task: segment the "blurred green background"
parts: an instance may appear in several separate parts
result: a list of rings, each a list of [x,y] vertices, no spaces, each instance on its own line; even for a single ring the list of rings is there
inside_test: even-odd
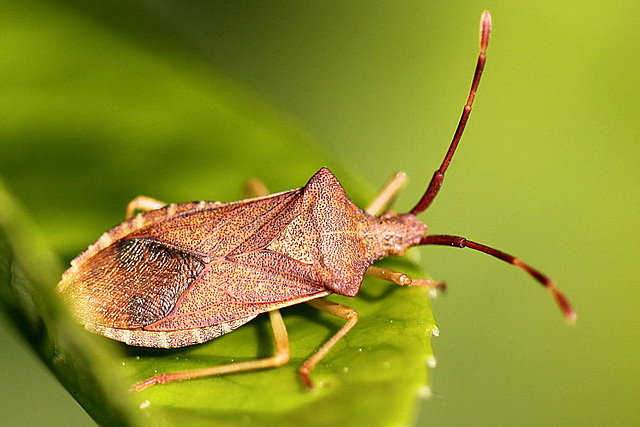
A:
[[[494,21],[487,66],[465,137],[438,200],[424,217],[432,232],[459,234],[514,253],[551,275],[571,299],[578,313],[578,325],[566,326],[549,296],[521,272],[479,254],[434,247],[419,249],[426,272],[449,283],[449,293],[433,302],[441,333],[434,343],[438,365],[430,377],[434,395],[420,415],[420,423],[440,425],[498,424],[633,425],[640,423],[640,339],[638,270],[639,94],[640,3],[636,1],[590,2],[433,1],[283,2],[248,2],[108,1],[86,4],[70,0],[54,2],[6,2],[0,17],[0,174],[39,223],[47,223],[55,249],[69,257],[81,232],[56,228],[56,205],[46,206],[47,199],[97,204],[107,184],[87,182],[75,185],[75,194],[56,194],[34,186],[60,158],[72,159],[74,177],[81,176],[84,167],[123,167],[122,187],[129,184],[131,170],[144,170],[147,180],[172,181],[167,170],[148,170],[141,159],[127,157],[126,146],[109,145],[110,131],[121,140],[136,139],[138,128],[156,122],[159,137],[192,112],[144,109],[144,97],[165,91],[151,80],[141,89],[119,79],[112,98],[95,98],[62,81],[76,82],[81,68],[82,90],[110,82],[116,71],[76,56],[79,46],[99,51],[106,47],[132,51],[167,67],[217,70],[245,86],[318,141],[319,150],[338,168],[348,169],[375,188],[397,170],[405,170],[411,180],[397,206],[400,211],[411,208],[443,156],[464,104],[477,54],[477,24],[482,10],[491,10]],[[3,319],[0,334],[0,411],[3,425],[94,425]],[[32,129],[35,142],[79,120],[86,116],[85,126],[64,131],[78,138],[23,151],[11,139],[14,129]],[[175,199],[237,198],[237,191],[199,196],[176,180]],[[288,163],[258,165],[263,147],[256,147],[256,163],[237,166],[247,178],[260,168],[305,169]],[[224,152],[219,158],[201,159],[192,172],[232,160],[233,153]],[[106,159],[83,158],[81,146],[98,143]],[[97,229],[96,236],[113,223],[89,217],[78,227]],[[139,116],[120,116],[119,105],[140,102]],[[57,91],[50,106],[34,103],[52,86]],[[51,67],[50,79],[30,80],[30,71]],[[141,64],[118,64],[133,73],[145,72]],[[181,97],[208,97],[185,89]],[[85,105],[74,104],[81,96],[93,101]],[[284,179],[274,191],[293,186]],[[121,212],[124,206],[108,206],[109,212]],[[194,127],[188,138],[202,137]]]

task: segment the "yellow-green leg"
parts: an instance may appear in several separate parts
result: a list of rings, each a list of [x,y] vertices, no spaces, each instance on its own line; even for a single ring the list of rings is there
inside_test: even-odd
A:
[[[372,266],[367,269],[366,274],[374,277],[394,283],[401,286],[418,286],[430,288],[436,288],[442,291],[446,290],[446,286],[444,282],[442,282],[426,279],[413,279],[404,273],[385,268],[374,266]]]
[[[313,384],[310,378],[309,373],[317,364],[336,344],[342,338],[354,327],[358,320],[358,314],[353,308],[322,299],[309,301],[308,304],[316,308],[341,318],[347,320],[344,326],[334,335],[319,349],[309,358],[303,363],[299,369],[300,376],[303,383],[309,390],[313,389]]]

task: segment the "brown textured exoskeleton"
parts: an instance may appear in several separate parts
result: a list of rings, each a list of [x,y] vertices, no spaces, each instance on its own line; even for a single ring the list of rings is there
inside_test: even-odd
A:
[[[351,308],[322,299],[332,293],[353,297],[357,294],[365,273],[402,285],[441,286],[438,282],[411,279],[404,274],[371,265],[377,260],[392,255],[401,255],[410,247],[420,245],[447,245],[478,250],[522,268],[550,290],[568,321],[575,321],[575,314],[567,300],[547,277],[518,259],[495,249],[455,236],[427,234],[427,226],[415,217],[428,208],[438,192],[469,115],[484,65],[491,24],[490,14],[484,12],[481,22],[481,49],[469,96],[456,132],[442,165],[435,173],[422,199],[409,213],[397,214],[389,211],[376,216],[398,191],[403,175],[396,177],[366,210],[359,209],[349,198],[333,174],[324,167],[302,188],[230,203],[198,202],[166,205],[153,199],[139,197],[128,205],[126,221],[105,233],[100,239],[72,261],[57,288],[68,303],[75,317],[89,330],[134,346],[173,348],[205,342],[245,324],[261,313],[269,312],[275,338],[276,353],[273,357],[185,372],[158,375],[133,386],[132,391],[154,384],[279,366],[289,361],[289,340],[279,309],[304,302],[346,320],[345,325],[300,367],[301,380],[309,388],[313,387],[308,373],[357,322],[357,313]]]

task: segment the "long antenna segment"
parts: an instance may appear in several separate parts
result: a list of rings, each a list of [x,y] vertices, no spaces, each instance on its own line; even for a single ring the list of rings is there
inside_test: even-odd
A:
[[[482,15],[480,26],[480,51],[477,62],[469,95],[453,138],[446,155],[439,169],[436,170],[423,196],[416,206],[409,213],[417,215],[425,211],[431,204],[438,193],[443,182],[445,173],[449,165],[461,138],[471,112],[472,106],[475,96],[486,61],[486,52],[488,45],[491,28],[491,16],[487,10]]]

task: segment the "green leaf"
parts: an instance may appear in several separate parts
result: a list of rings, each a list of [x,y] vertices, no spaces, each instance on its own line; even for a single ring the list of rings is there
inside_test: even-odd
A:
[[[11,191],[20,199],[24,209],[4,186],[0,186],[0,290],[4,309],[51,370],[97,422],[106,425],[320,425],[334,424],[395,425],[409,423],[422,389],[427,383],[427,364],[433,358],[429,339],[436,327],[425,290],[399,287],[367,278],[357,298],[331,298],[356,309],[361,316],[358,324],[311,373],[318,389],[310,394],[302,388],[296,368],[344,323],[303,305],[282,310],[291,338],[292,362],[283,368],[155,386],[136,394],[126,394],[127,387],[156,373],[171,372],[271,356],[274,342],[265,315],[235,331],[208,343],[175,350],[133,348],[89,333],[72,322],[53,290],[67,262],[123,217],[126,203],[139,194],[173,202],[207,199],[228,201],[240,198],[243,181],[257,175],[274,191],[301,186],[320,166],[329,166],[361,206],[373,193],[344,167],[324,155],[309,138],[240,87],[217,74],[205,60],[172,40],[170,32],[126,6],[86,10],[43,3],[11,2],[5,7],[15,19],[2,26],[0,44],[6,66],[0,67],[0,80],[6,83],[0,103],[3,139],[0,169]],[[392,267],[419,277],[423,275],[407,260],[393,260]]]
[[[139,415],[134,412],[129,398],[121,393],[122,385],[121,379],[112,376],[104,367],[109,365],[116,355],[107,349],[103,343],[86,333],[79,333],[78,326],[72,323],[54,292],[52,286],[58,279],[62,270],[59,262],[49,249],[42,235],[30,221],[22,208],[8,192],[0,180],[0,279],[0,300],[3,309],[45,363],[85,409],[99,422],[105,425],[116,425],[132,423]]]

